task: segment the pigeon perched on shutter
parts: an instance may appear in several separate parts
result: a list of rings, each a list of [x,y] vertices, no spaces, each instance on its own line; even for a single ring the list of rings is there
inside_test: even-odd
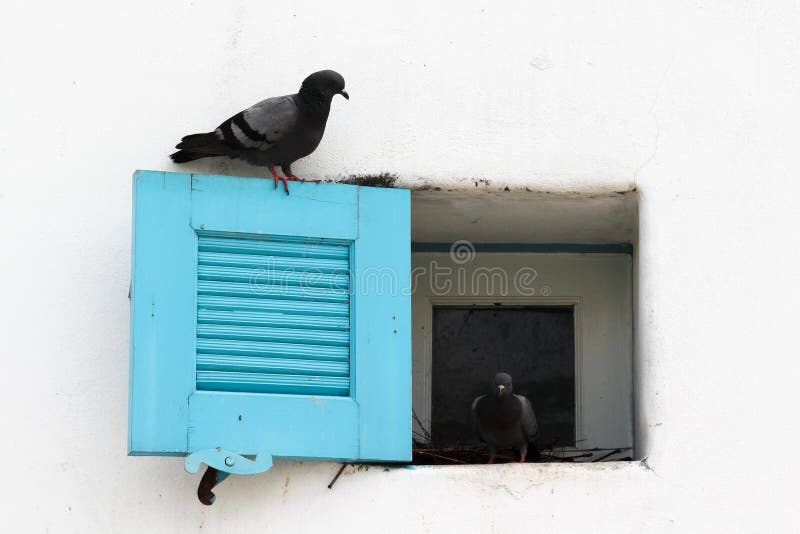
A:
[[[255,165],[267,166],[275,180],[275,187],[281,180],[288,194],[288,181],[307,181],[295,176],[291,170],[291,163],[310,154],[317,148],[323,136],[333,97],[338,94],[349,100],[343,76],[329,69],[310,74],[302,83],[300,90],[295,94],[266,99],[238,113],[221,124],[212,132],[188,135],[176,146],[179,150],[170,156],[175,163],[182,163],[208,157],[224,156],[241,159]],[[281,178],[275,170],[275,166],[280,166],[285,176]]]
[[[493,463],[495,458],[497,449],[508,448],[513,448],[519,451],[520,462],[524,462],[528,451],[528,444],[535,438],[538,428],[537,421],[530,402],[525,396],[513,394],[512,378],[509,374],[501,372],[495,376],[490,393],[476,398],[472,404],[473,425],[478,437],[489,446],[489,463]]]

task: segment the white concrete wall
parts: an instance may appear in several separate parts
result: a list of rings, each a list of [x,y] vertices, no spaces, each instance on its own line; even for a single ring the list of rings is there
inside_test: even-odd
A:
[[[285,532],[290,531],[503,532],[604,530],[611,532],[792,530],[799,457],[791,448],[800,436],[796,424],[798,264],[797,126],[800,122],[800,9],[789,1],[564,3],[560,2],[405,2],[390,8],[381,3],[174,2],[145,0],[123,4],[75,0],[71,2],[10,2],[0,21],[0,118],[0,229],[0,326],[2,345],[3,482],[0,497],[3,532]],[[337,466],[283,463],[264,476],[224,482],[217,505],[204,509],[192,494],[199,478],[184,474],[179,458],[126,458],[131,174],[135,168],[173,169],[166,156],[181,135],[204,130],[264,96],[294,92],[303,76],[326,66],[344,73],[351,101],[336,100],[320,150],[294,167],[301,176],[334,176],[385,171],[399,173],[404,183],[475,189],[473,179],[489,179],[491,188],[594,192],[637,189],[641,193],[636,375],[638,443],[650,466],[508,466],[347,472],[330,492],[326,487]],[[250,167],[197,164],[191,170],[254,174]]]

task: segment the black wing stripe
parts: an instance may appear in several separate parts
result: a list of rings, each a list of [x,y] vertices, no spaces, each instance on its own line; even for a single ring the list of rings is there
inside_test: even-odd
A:
[[[247,148],[239,140],[235,135],[232,128],[232,120],[225,120],[219,127],[223,134],[224,139],[226,143],[233,148]]]
[[[244,112],[240,112],[232,118],[233,123],[252,141],[265,142],[271,144],[275,141],[270,141],[267,136],[260,133],[251,127],[251,126],[246,120],[244,116]]]

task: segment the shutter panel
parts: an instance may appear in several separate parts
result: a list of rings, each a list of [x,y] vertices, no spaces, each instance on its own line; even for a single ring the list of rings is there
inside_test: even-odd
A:
[[[200,234],[198,242],[197,298],[197,390],[347,396],[350,389],[350,247],[349,243],[323,243],[318,240],[297,241],[282,237],[249,235],[232,238]]]
[[[182,454],[220,449],[246,455],[263,453],[286,458],[395,461],[411,460],[410,252],[410,198],[408,190],[362,188],[335,184],[291,183],[291,196],[268,180],[141,171],[135,174],[130,421],[129,454]],[[379,277],[388,275],[387,287]]]

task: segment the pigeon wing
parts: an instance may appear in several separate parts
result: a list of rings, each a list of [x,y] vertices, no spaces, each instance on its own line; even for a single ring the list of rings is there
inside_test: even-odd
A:
[[[533,440],[538,432],[538,423],[531,404],[529,400],[524,396],[520,395],[516,395],[519,400],[521,405],[520,422],[523,432],[529,440]]]
[[[299,110],[294,100],[293,95],[266,99],[246,109],[223,122],[214,132],[227,146],[236,150],[248,149],[265,150],[272,148],[285,137],[292,132],[298,120]]]

